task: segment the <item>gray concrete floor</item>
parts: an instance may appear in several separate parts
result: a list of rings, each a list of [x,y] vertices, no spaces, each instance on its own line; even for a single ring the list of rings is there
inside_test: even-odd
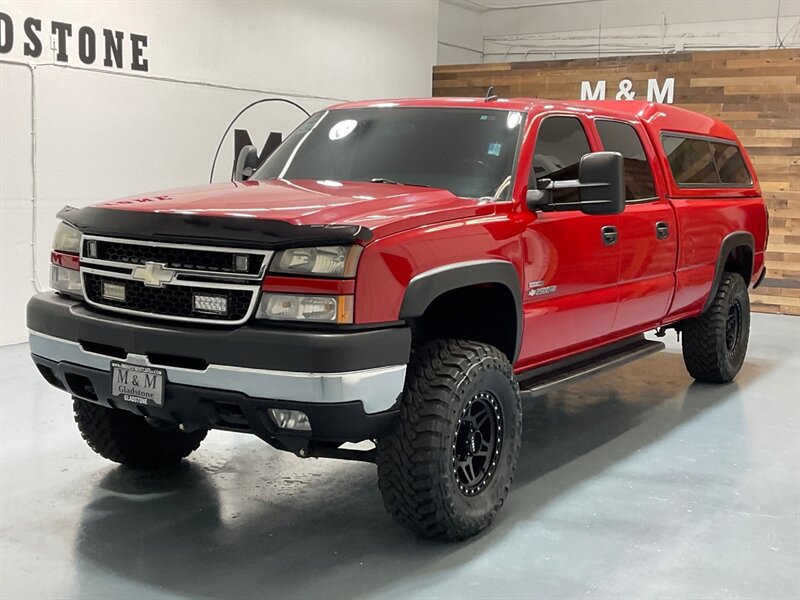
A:
[[[23,345],[1,348],[0,596],[4,598],[354,598],[371,597],[394,598],[798,598],[800,594],[800,318],[754,314],[749,358],[735,383],[724,386],[695,385],[685,372],[673,334],[666,351],[567,388],[526,409],[525,439],[517,477],[509,500],[488,532],[461,544],[422,541],[395,525],[384,512],[372,465],[323,460],[303,460],[278,452],[250,436],[213,431],[199,451],[178,472],[145,474],[120,468],[97,457],[85,446],[73,424],[69,399],[39,379]]]

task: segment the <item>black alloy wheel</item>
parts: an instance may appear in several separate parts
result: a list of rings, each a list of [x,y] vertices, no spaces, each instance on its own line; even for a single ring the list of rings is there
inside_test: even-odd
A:
[[[739,300],[734,300],[729,308],[726,323],[726,330],[725,337],[726,347],[729,353],[734,353],[740,338],[740,333],[742,326],[742,308]]]
[[[495,472],[503,441],[502,413],[499,403],[489,391],[481,391],[473,397],[463,409],[456,428],[456,434],[453,446],[453,473],[460,491],[467,496],[472,496],[480,492],[491,480]]]

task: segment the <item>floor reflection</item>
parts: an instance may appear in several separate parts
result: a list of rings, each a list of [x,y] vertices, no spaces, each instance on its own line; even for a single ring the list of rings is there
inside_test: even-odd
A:
[[[76,548],[85,578],[98,569],[183,594],[217,598],[265,596],[296,597],[356,596],[379,593],[398,578],[436,573],[456,566],[500,542],[521,521],[535,519],[537,511],[566,489],[645,446],[718,403],[735,398],[738,387],[753,385],[767,367],[757,361],[748,361],[736,384],[711,386],[690,383],[679,354],[665,352],[571,386],[526,407],[523,449],[511,501],[493,528],[469,542],[445,545],[421,540],[396,526],[383,511],[373,466],[329,461],[306,461],[249,446],[234,449],[229,456],[189,462],[175,472],[144,473],[122,468],[111,469],[97,485],[81,516],[76,538]],[[539,480],[616,439],[619,446],[566,477],[544,483]]]

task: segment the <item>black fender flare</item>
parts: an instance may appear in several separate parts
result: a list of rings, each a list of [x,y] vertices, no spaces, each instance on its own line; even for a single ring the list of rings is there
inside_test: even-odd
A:
[[[399,319],[404,320],[422,316],[430,304],[443,293],[457,289],[482,284],[497,284],[509,289],[515,303],[516,323],[516,338],[514,360],[519,356],[522,338],[523,317],[522,312],[522,299],[520,278],[516,268],[512,262],[499,259],[486,259],[441,266],[418,274],[412,278],[408,285],[400,308]]]
[[[755,254],[755,242],[752,234],[745,231],[738,231],[728,234],[722,241],[716,262],[713,282],[708,297],[707,297],[702,310],[703,314],[710,307],[720,283],[725,267],[726,262],[730,254],[738,247],[745,246],[749,248],[753,257]],[[752,278],[752,264],[750,264],[750,272]]]

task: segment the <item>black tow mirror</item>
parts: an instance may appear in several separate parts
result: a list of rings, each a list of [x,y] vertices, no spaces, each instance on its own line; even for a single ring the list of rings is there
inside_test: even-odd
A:
[[[580,196],[580,210],[587,214],[599,215],[618,214],[624,211],[625,203],[625,184],[624,159],[619,152],[604,152],[589,153],[582,157],[579,168]]]
[[[548,179],[539,179],[537,189],[529,189],[526,195],[526,204],[532,210],[555,211],[580,210],[586,214],[599,215],[622,213],[625,205],[625,188],[624,163],[622,155],[617,152],[597,152],[586,154],[581,158],[577,180],[552,181]],[[574,189],[579,190],[579,202],[554,202],[553,190]]]
[[[252,176],[259,164],[259,157],[257,148],[253,145],[244,145],[241,149],[237,157],[232,176],[232,181],[243,181],[248,179]]]

